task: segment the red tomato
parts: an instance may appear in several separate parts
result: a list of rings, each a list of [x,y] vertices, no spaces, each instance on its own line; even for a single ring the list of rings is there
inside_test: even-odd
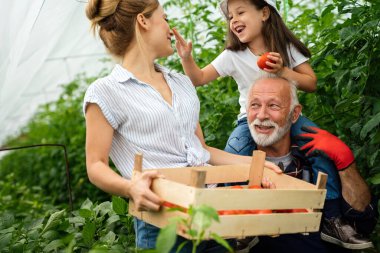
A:
[[[306,213],[309,211],[306,209],[291,209],[291,212],[294,213]]]
[[[170,208],[176,208],[180,210],[178,211],[185,212],[186,214],[187,210],[186,208],[185,208],[174,204],[166,201],[164,201],[162,205],[163,206]]]
[[[173,208],[178,207],[172,203],[165,201],[164,201],[162,205],[163,206],[170,208]]]
[[[247,212],[250,214],[271,214],[272,212],[272,210],[268,209],[265,209],[261,210],[248,210]]]
[[[261,69],[267,68],[268,69],[273,69],[265,63],[268,61],[272,63],[276,63],[275,62],[269,59],[268,58],[269,52],[268,52],[266,53],[265,53],[258,58],[257,63],[258,67]]]
[[[237,214],[238,210],[221,210],[217,212],[219,213],[217,214],[222,215],[231,215],[238,214],[238,212]]]
[[[258,185],[252,185],[254,186],[249,186],[249,189],[262,189],[262,187]]]
[[[232,189],[242,189],[244,188],[240,185],[235,185],[230,187]]]
[[[276,213],[306,213],[309,211],[306,209],[282,209],[278,210],[275,210]]]

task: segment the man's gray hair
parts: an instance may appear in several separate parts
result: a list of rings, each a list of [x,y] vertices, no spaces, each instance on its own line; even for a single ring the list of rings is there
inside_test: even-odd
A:
[[[258,81],[270,78],[271,79],[280,79],[287,81],[290,87],[290,92],[291,102],[290,107],[290,111],[291,113],[297,104],[298,106],[299,102],[297,92],[297,82],[293,80],[288,80],[280,77],[275,74],[264,72],[266,73],[263,73],[257,78],[253,82],[248,90],[246,105],[247,110],[248,112],[249,103],[248,98],[250,94],[252,89]]]

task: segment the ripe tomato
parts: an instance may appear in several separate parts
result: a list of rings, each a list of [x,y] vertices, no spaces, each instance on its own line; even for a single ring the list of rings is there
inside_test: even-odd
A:
[[[248,210],[247,213],[250,214],[271,214],[273,213],[272,210],[268,209],[265,209],[261,210]]]
[[[262,187],[258,185],[252,185],[254,186],[249,186],[249,189],[262,189]]]
[[[172,203],[165,201],[164,201],[162,205],[163,206],[170,208],[173,208],[178,207]]]
[[[187,209],[185,208],[174,204],[166,201],[164,201],[162,205],[163,206],[167,207],[168,208],[175,208],[182,212],[186,213],[187,211]]]
[[[232,189],[242,189],[244,188],[240,185],[235,185],[230,187]]]
[[[276,213],[306,213],[309,211],[306,209],[278,209],[280,210],[275,210]]]
[[[306,209],[291,209],[291,212],[294,213],[306,213],[309,211]]]
[[[238,210],[221,210],[217,212],[219,213],[217,214],[222,215],[231,215],[238,214]]]
[[[265,63],[268,61],[272,63],[276,63],[275,62],[269,59],[268,58],[269,52],[268,52],[266,53],[265,53],[258,58],[257,63],[258,67],[261,69],[267,68],[268,69],[273,69]]]

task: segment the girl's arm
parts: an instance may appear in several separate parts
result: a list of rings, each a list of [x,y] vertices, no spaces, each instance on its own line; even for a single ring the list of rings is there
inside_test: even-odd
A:
[[[184,70],[186,74],[191,80],[194,86],[200,86],[208,83],[218,78],[219,74],[211,64],[207,65],[204,69],[200,69],[197,65],[191,54],[192,48],[192,42],[187,43],[184,39],[178,32],[174,27],[172,30],[174,35],[176,39],[176,46],[179,57],[180,55],[182,65]]]
[[[136,176],[131,180],[125,179],[109,167],[108,163],[108,159],[113,137],[114,130],[105,118],[101,110],[97,104],[88,104],[86,112],[86,162],[87,172],[90,182],[106,192],[124,197],[131,197],[139,210],[158,210],[162,200],[150,190],[150,185],[153,179],[158,176],[158,171],[149,171]]]
[[[206,145],[203,135],[202,130],[199,123],[198,122],[197,128],[195,133],[201,142],[204,148],[209,151],[210,155],[210,159],[209,163],[212,165],[223,165],[240,164],[247,163],[245,164],[250,164],[252,160],[252,156],[245,156],[234,154],[229,153],[225,151],[215,148]],[[266,161],[265,162],[265,167],[269,168],[276,172],[277,173],[282,173],[281,169],[273,163]]]
[[[268,61],[265,63],[273,69],[265,69],[265,71],[272,73],[275,73],[281,77],[286,79],[295,81],[298,85],[296,86],[301,90],[307,92],[314,92],[317,87],[317,78],[313,70],[308,62],[301,63],[300,65],[296,66],[293,70],[287,67],[283,67],[283,62],[280,54],[273,52],[267,57],[276,63],[272,63]]]

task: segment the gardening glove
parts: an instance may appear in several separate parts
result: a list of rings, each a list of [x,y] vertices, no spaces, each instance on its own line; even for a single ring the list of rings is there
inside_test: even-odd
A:
[[[304,127],[304,126],[300,128],[306,133],[301,134],[296,138],[301,139],[309,141],[299,149],[303,150],[307,150],[307,156],[320,154],[326,156],[334,162],[336,167],[338,171],[342,171],[351,165],[354,161],[354,157],[353,153],[349,147],[342,141],[337,137],[333,135],[327,131],[314,127]]]

